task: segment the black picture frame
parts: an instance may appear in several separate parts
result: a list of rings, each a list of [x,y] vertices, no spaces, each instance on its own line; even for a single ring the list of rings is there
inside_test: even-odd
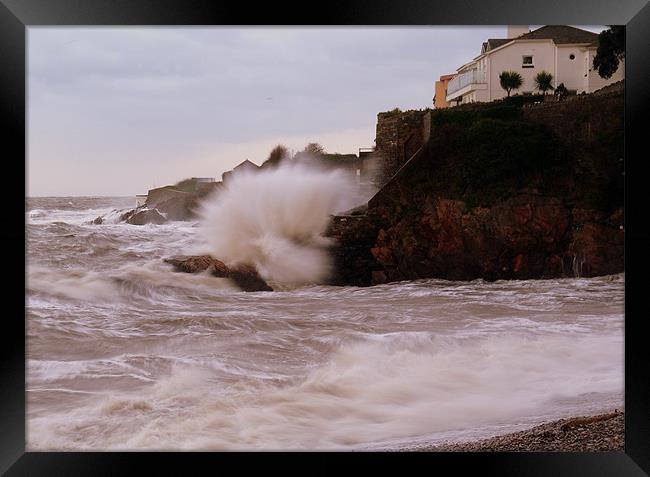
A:
[[[552,475],[636,476],[650,474],[650,395],[649,348],[643,329],[648,314],[644,297],[648,292],[644,274],[648,272],[650,237],[644,191],[643,162],[648,160],[650,78],[650,4],[645,0],[576,0],[568,2],[558,0],[428,1],[424,0],[359,2],[297,5],[282,11],[277,4],[220,3],[201,0],[0,0],[0,109],[4,164],[17,166],[4,179],[13,186],[4,208],[6,221],[0,233],[0,241],[9,251],[5,256],[4,302],[11,305],[3,315],[0,375],[0,471],[12,475],[122,475],[138,471],[148,474],[194,473],[187,464],[206,464],[211,473],[223,473],[227,467],[244,471],[251,468],[253,454],[273,470],[282,472],[327,473],[339,471],[338,453],[198,453],[75,452],[67,453],[25,452],[25,321],[25,305],[20,288],[26,289],[15,273],[25,265],[25,210],[17,206],[25,197],[26,146],[26,28],[39,25],[280,25],[490,25],[521,24],[626,25],[625,160],[625,411],[625,453],[346,453],[345,460],[362,462],[366,471],[383,470],[387,462],[398,465],[421,464],[428,471],[444,475],[460,474],[531,476]],[[300,463],[306,456],[317,462],[305,467]],[[440,45],[432,46],[432,56]]]

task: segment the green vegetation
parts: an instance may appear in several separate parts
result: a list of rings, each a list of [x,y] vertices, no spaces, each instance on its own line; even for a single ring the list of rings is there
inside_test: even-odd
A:
[[[271,151],[267,159],[263,163],[261,167],[265,167],[274,166],[278,165],[282,160],[286,158],[290,158],[290,154],[288,148],[281,144],[277,144]]]
[[[533,111],[524,115],[521,106],[532,97],[519,96],[488,104],[431,111],[432,132],[430,140],[398,178],[396,194],[408,193],[420,197],[430,195],[465,201],[469,207],[481,206],[488,207],[519,192],[534,190],[543,195],[561,197],[574,206],[610,211],[623,204],[623,130],[622,97],[609,103],[595,103],[587,108],[576,102],[575,107],[560,117],[552,110],[541,110],[549,113]],[[562,125],[548,123],[562,120]],[[531,99],[541,99],[540,94]]]
[[[323,146],[317,143],[310,143],[305,146],[303,152],[309,154],[316,156],[321,155],[325,153],[325,150]]]
[[[550,166],[557,162],[555,141],[550,131],[541,125],[529,124],[517,119],[513,113],[513,108],[503,108],[485,111],[472,117],[464,113],[461,120],[466,125],[460,126],[458,121],[450,121],[439,127],[423,152],[422,170],[413,169],[413,175],[409,178],[427,190],[434,190],[442,196],[463,200],[471,207],[492,205],[495,201],[505,198],[515,190],[544,180]],[[505,119],[488,117],[497,111],[502,112],[509,111]]]
[[[522,76],[518,73],[514,71],[504,71],[499,75],[500,85],[507,93],[508,98],[512,90],[520,88],[523,83]]]
[[[525,97],[512,97],[477,107],[474,105],[467,109],[461,107],[431,110],[431,124],[432,132],[445,125],[454,125],[468,127],[480,118],[487,118],[507,120],[515,120],[521,118],[521,106],[524,101],[530,101]]]
[[[547,91],[555,89],[552,85],[553,76],[545,71],[541,71],[536,75],[534,79],[536,86],[536,88],[540,91],[545,95]]]
[[[597,69],[598,73],[602,78],[609,79],[618,69],[620,61],[625,58],[625,26],[610,26],[610,28],[601,32],[598,39],[599,45],[593,61],[593,67]]]

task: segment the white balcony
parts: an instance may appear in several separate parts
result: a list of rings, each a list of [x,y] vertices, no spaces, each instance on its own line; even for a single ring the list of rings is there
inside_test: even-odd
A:
[[[485,73],[484,71],[475,70],[471,70],[460,74],[450,80],[447,86],[447,95],[446,100],[449,101],[459,97],[475,89],[486,89],[487,85]]]

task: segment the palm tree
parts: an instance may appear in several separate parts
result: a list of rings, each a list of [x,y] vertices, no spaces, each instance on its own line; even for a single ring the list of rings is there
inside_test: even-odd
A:
[[[552,74],[548,73],[543,70],[536,75],[534,79],[537,89],[545,95],[548,90],[552,90],[555,88],[551,85],[553,78]]]
[[[499,75],[500,83],[501,87],[507,92],[508,97],[510,96],[510,92],[514,89],[518,89],[523,84],[523,80],[521,75],[514,71],[504,71]]]

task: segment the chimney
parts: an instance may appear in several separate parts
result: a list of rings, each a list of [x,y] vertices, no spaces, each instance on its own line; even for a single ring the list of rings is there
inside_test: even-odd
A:
[[[522,35],[529,32],[529,26],[527,25],[508,25],[507,28],[507,37],[508,39],[512,39]]]

